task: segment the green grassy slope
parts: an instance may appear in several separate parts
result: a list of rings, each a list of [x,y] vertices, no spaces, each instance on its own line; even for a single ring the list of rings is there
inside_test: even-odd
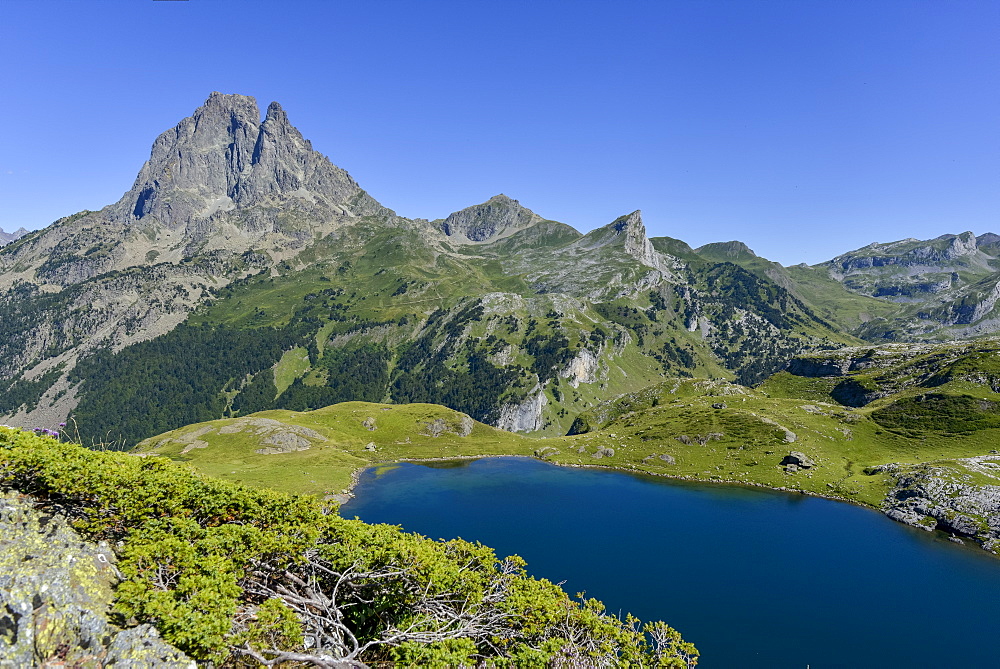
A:
[[[891,398],[875,406],[858,409],[842,406],[823,393],[822,380],[814,380],[811,386],[784,372],[754,391],[716,381],[695,380],[667,382],[617,399],[580,416],[575,427],[585,433],[571,439],[572,446],[552,459],[567,464],[599,464],[709,481],[743,482],[830,495],[878,507],[895,480],[883,473],[868,475],[866,470],[888,463],[917,464],[922,463],[953,464],[957,459],[983,455],[1000,444],[1000,424],[984,424],[980,429],[952,432],[938,424],[902,430],[884,425],[871,414]],[[781,462],[792,451],[801,452],[816,462],[816,466],[789,474]],[[594,460],[591,454],[608,445],[615,449],[614,456]],[[676,464],[664,463],[660,455],[669,455]],[[582,446],[585,453],[573,453]]]
[[[261,412],[247,417],[217,420],[187,426],[144,441],[137,446],[136,451],[165,456],[175,461],[184,462],[211,476],[289,492],[327,495],[342,493],[349,487],[353,472],[375,463],[405,459],[430,459],[490,455],[531,455],[541,442],[504,431],[473,421],[463,414],[441,406],[424,404],[386,405],[362,402],[347,402],[312,411],[298,412],[279,410]]]
[[[559,464],[605,466],[708,481],[742,482],[833,495],[877,507],[893,481],[888,475],[865,475],[868,468],[889,463],[947,463],[988,452],[1000,442],[1000,422],[990,421],[959,432],[916,424],[902,428],[880,421],[879,411],[912,395],[905,393],[859,409],[842,406],[823,393],[819,382],[811,389],[789,373],[781,373],[756,390],[717,380],[675,379],[608,401],[577,417],[573,427],[579,434],[542,440],[526,438],[477,423],[462,437],[462,414],[436,405],[381,405],[353,401],[310,412],[268,411],[248,417],[199,423],[146,440],[136,450],[164,455],[219,477],[294,492],[333,494],[348,488],[352,472],[379,462],[488,455],[540,455]],[[305,449],[282,452],[267,439],[281,432],[301,435]],[[788,474],[781,461],[794,450],[816,461],[815,467]],[[440,436],[432,436],[435,422],[443,426]]]

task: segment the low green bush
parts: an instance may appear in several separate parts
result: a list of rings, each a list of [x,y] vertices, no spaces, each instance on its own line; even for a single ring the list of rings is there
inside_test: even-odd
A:
[[[491,548],[461,540],[435,541],[388,526],[343,519],[317,499],[245,487],[199,475],[161,458],[92,451],[48,437],[0,426],[0,488],[32,496],[45,509],[65,515],[84,536],[115,545],[123,578],[116,588],[115,614],[121,626],[151,622],[166,640],[200,661],[238,665],[326,665],[354,662],[432,666],[481,665],[501,667],[546,666],[554,664],[694,667],[699,653],[663,622],[642,626],[638,619],[609,615],[597,600],[572,599],[554,583],[529,577],[519,557],[498,560]]]

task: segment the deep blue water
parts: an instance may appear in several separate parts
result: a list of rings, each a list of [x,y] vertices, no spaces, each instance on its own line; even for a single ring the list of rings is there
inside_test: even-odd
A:
[[[823,499],[757,489],[680,482],[607,471],[564,468],[525,458],[491,458],[449,465],[408,463],[365,471],[351,501],[340,509],[343,516],[393,524],[435,538],[460,537],[490,545],[502,556],[517,553],[527,560],[530,573],[558,582],[571,594],[582,591],[603,601],[611,611],[632,612],[644,620],[661,619],[675,627],[702,652],[701,668],[815,669],[1000,667],[1000,560],[894,522],[873,511]]]

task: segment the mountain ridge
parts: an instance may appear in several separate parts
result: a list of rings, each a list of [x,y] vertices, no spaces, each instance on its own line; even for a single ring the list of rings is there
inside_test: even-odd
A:
[[[18,239],[29,233],[29,231],[22,226],[16,230],[9,233],[0,228],[0,246],[2,246],[17,240]]]
[[[694,248],[671,238],[650,239],[638,209],[585,234],[564,223],[547,220],[503,193],[434,221],[405,218],[379,204],[344,171],[311,147],[278,103],[270,103],[263,117],[252,97],[214,93],[191,115],[157,137],[129,192],[98,212],[79,212],[0,250],[0,387],[7,386],[0,416],[13,423],[62,422],[79,408],[95,419],[97,388],[124,373],[110,361],[150,342],[174,355],[221,355],[201,330],[176,330],[180,324],[226,330],[236,343],[246,333],[274,332],[246,368],[219,382],[203,416],[343,397],[344,354],[357,350],[375,356],[378,382],[365,391],[372,401],[425,401],[445,404],[497,425],[554,432],[567,429],[574,413],[608,396],[654,382],[665,374],[702,374],[755,384],[803,350],[859,343],[858,335],[880,337],[903,308],[834,278],[826,267],[790,269],[760,258],[738,241]],[[945,250],[920,256],[940,263],[977,254],[965,233],[933,242]],[[290,376],[273,346],[308,352],[307,363]],[[131,399],[106,387],[105,410]],[[489,389],[474,400],[469,378]],[[988,315],[986,307],[973,308],[964,319]],[[194,336],[198,353],[179,344]],[[982,275],[983,261],[969,266]]]

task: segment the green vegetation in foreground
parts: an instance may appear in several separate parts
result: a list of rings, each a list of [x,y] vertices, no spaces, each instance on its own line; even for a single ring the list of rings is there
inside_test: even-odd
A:
[[[123,580],[116,586],[113,613],[119,626],[152,623],[166,640],[201,662],[239,666],[292,663],[446,666],[542,667],[560,664],[692,667],[697,663],[697,651],[664,623],[641,624],[636,618],[610,616],[596,600],[572,601],[557,585],[528,577],[519,557],[498,560],[492,549],[460,540],[442,542],[403,532],[395,527],[342,519],[314,498],[246,487],[198,474],[165,459],[95,451],[0,426],[0,489],[30,495],[42,508],[66,515],[83,536],[115,545]]]

